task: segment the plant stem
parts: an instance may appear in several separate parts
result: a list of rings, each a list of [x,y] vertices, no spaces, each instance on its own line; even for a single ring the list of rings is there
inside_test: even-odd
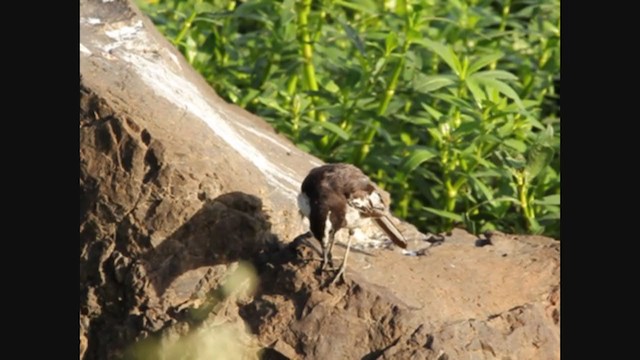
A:
[[[502,10],[500,26],[499,27],[499,31],[501,32],[505,31],[506,27],[507,21],[510,11],[511,0],[506,0]]]
[[[315,74],[315,69],[313,65],[313,49],[309,27],[308,17],[311,9],[312,0],[301,0],[298,12],[298,27],[303,58],[303,71],[305,83],[309,90],[317,91],[318,87]]]
[[[385,115],[389,104],[392,99],[397,87],[400,76],[404,67],[405,59],[405,55],[410,45],[410,41],[406,40],[405,41],[402,48],[401,56],[393,71],[391,79],[388,84],[386,90],[385,88],[384,96],[377,110],[377,115],[381,117]],[[367,133],[364,139],[364,142],[360,148],[357,158],[357,162],[358,164],[362,163],[370,151],[370,144],[372,143],[373,139],[377,133],[380,123],[378,120],[374,120]]]
[[[303,60],[303,78],[306,89],[316,93],[319,89],[316,77],[315,70],[313,63],[313,45],[312,36],[309,23],[309,15],[311,11],[312,0],[301,0],[298,4],[298,32]],[[317,110],[318,102],[318,97],[314,94],[310,95],[312,107],[308,114],[318,122],[325,122],[326,118],[325,114]],[[325,135],[320,140],[320,146],[323,151],[327,147],[329,140],[329,136]],[[320,32],[320,24],[318,24],[317,34]]]
[[[446,192],[446,199],[445,210],[449,212],[454,212],[455,209],[457,193],[452,184],[450,175],[448,171],[445,174],[445,183],[444,181]],[[446,218],[446,225],[449,226],[453,223],[453,220]]]
[[[180,43],[191,27],[192,23],[195,18],[197,14],[198,13],[194,10],[184,23],[178,35],[174,38],[173,42],[174,46],[176,46]]]
[[[299,140],[299,131],[300,109],[300,100],[299,95],[295,94],[295,90],[297,86],[298,80],[298,75],[294,73],[287,81],[286,86],[287,96],[288,94],[287,104],[289,108],[292,115],[292,135],[294,139]]]
[[[506,28],[508,17],[510,13],[510,10],[511,0],[506,0],[502,10],[501,19],[499,27],[499,32],[504,32]],[[489,67],[491,70],[495,70],[497,65],[497,60],[491,63]],[[498,47],[501,41],[499,36],[497,41]]]
[[[303,78],[307,89],[315,92],[319,90],[313,63],[313,52],[312,37],[309,28],[309,16],[311,9],[312,0],[301,0],[298,9],[298,30],[299,38],[303,60]],[[314,106],[312,114],[317,121],[326,121],[325,117],[315,110],[317,103],[317,98],[315,95],[311,95],[311,99]]]
[[[388,85],[385,91],[383,99],[378,108],[377,113],[378,116],[383,116],[386,112],[389,104],[394,94],[397,87],[399,77],[402,71],[404,64],[405,59],[403,55],[396,65],[391,80]],[[403,46],[403,50],[402,55],[406,54],[407,46]],[[406,45],[409,42],[405,42]]]
[[[400,216],[405,219],[408,215],[409,204],[413,194],[410,190],[407,182],[404,182],[403,186],[403,190],[402,197],[398,204],[398,208],[400,212]]]
[[[524,214],[527,221],[527,229],[529,230],[531,229],[532,221],[535,217],[533,210],[530,206],[528,199],[528,189],[527,182],[524,176],[524,174],[520,174],[517,178],[517,185],[520,204]]]

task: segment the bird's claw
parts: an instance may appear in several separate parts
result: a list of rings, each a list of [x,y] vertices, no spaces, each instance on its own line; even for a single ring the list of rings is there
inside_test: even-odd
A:
[[[332,285],[338,281],[338,279],[341,279],[343,283],[344,281],[345,283],[344,270],[345,270],[343,266],[341,266],[336,274],[332,280],[329,284],[329,286]]]
[[[336,269],[332,261],[330,260],[327,262],[323,261],[320,267],[318,272],[320,273],[328,271],[332,271]]]

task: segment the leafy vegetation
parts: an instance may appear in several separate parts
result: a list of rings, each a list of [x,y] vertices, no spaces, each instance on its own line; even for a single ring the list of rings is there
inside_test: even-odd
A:
[[[171,0],[139,1],[139,5],[222,97],[266,119],[279,131],[307,151],[329,162],[348,162],[357,165],[393,195],[395,213],[425,231],[440,232],[460,223],[473,233],[495,228],[509,232],[541,233],[560,238],[560,130],[559,107],[560,57],[560,0],[402,0],[388,1],[360,0],[266,0],[228,1]]]

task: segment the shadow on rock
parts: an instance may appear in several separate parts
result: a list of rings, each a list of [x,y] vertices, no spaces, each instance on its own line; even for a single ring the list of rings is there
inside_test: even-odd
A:
[[[220,286],[220,278],[229,272],[229,266],[242,260],[253,263],[270,248],[277,248],[277,238],[272,232],[268,216],[262,209],[263,203],[258,197],[240,192],[231,192],[205,202],[195,214],[155,248],[150,248],[138,257],[129,252],[124,254],[109,245],[109,256],[99,256],[99,274],[85,274],[85,278],[96,278],[95,285],[81,284],[81,297],[86,298],[86,310],[81,306],[80,313],[99,310],[80,325],[88,331],[84,358],[101,359],[127,357],[125,349],[135,342],[167,331],[178,334],[172,325],[184,321],[184,314],[173,313],[176,304],[191,298],[199,291],[210,297]],[[121,249],[136,241],[135,236],[120,236],[117,241]],[[85,241],[107,244],[104,240],[87,238]],[[190,327],[198,325],[198,321],[190,322]],[[81,277],[83,270],[87,272],[89,268],[81,266]],[[166,292],[171,287],[171,293]]]
[[[270,232],[271,226],[268,217],[262,210],[262,201],[255,196],[239,192],[231,192],[205,202],[202,208],[189,220],[164,241],[154,250],[148,253],[144,258],[149,276],[158,296],[162,296],[175,279],[185,272],[205,266],[231,263],[240,260],[252,261],[270,247],[276,246],[277,238]]]

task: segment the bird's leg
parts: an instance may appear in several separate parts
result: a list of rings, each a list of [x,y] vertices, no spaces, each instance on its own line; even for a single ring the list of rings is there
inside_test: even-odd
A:
[[[320,269],[321,273],[326,267],[329,263],[332,268],[333,266],[331,252],[334,236],[334,232],[329,230],[328,236],[324,236],[321,242],[322,251],[323,259]],[[329,248],[326,246],[329,245]]]
[[[331,281],[330,285],[333,284],[341,277],[344,282],[344,272],[346,268],[346,265],[349,252],[352,239],[352,236],[349,236],[348,240],[345,254],[343,260],[339,269],[333,280]]]
[[[336,241],[335,235],[336,231],[331,230],[329,238],[329,243],[328,254],[329,262],[332,270],[334,267],[332,257],[333,248]]]
[[[320,272],[324,271],[325,268],[328,262],[327,252],[327,248],[325,242],[326,241],[322,241],[322,246],[321,244],[323,258],[320,269]]]

